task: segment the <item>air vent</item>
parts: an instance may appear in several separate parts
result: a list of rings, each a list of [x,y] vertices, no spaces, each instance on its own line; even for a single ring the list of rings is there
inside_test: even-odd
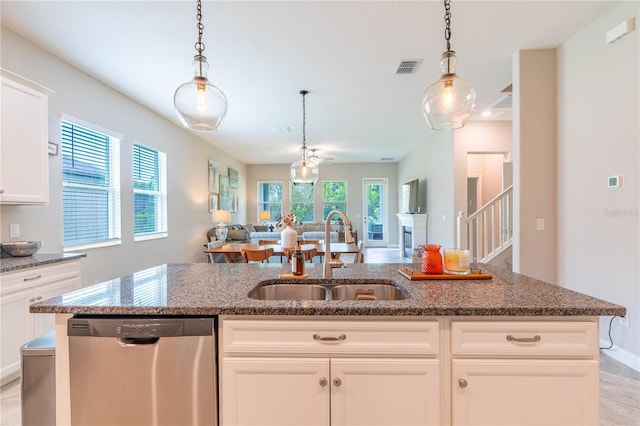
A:
[[[507,95],[506,95],[493,104],[491,105],[490,109],[495,110],[511,110],[512,108],[512,95],[511,94]]]
[[[392,161],[395,159],[392,157],[382,157],[381,156],[380,161]]]
[[[423,59],[404,59],[406,60],[401,60],[399,64],[396,69],[395,74],[414,74],[417,70]]]

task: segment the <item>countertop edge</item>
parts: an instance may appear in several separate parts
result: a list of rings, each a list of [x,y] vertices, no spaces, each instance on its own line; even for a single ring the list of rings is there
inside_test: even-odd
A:
[[[88,256],[86,254],[82,253],[73,254],[69,253],[55,253],[51,254],[37,254],[32,256],[16,257],[4,257],[0,259],[0,273],[4,273],[53,264],[77,259]]]

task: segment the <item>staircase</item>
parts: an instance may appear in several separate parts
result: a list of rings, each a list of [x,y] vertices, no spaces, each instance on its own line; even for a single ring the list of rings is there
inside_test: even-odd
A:
[[[477,259],[478,263],[487,263],[512,246],[513,240],[513,186],[510,186],[503,191],[466,219],[467,235],[467,246],[471,253],[473,259]]]

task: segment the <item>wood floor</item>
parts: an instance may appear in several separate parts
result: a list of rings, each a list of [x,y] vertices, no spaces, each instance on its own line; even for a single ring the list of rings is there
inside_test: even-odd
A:
[[[600,425],[605,426],[640,426],[640,373],[622,364],[607,356],[606,351],[601,351],[600,364]],[[20,383],[19,379],[2,387],[0,393],[0,426],[19,426],[21,422],[20,401]],[[365,262],[370,263],[405,263],[409,261],[400,257],[398,249],[389,249],[365,248]]]

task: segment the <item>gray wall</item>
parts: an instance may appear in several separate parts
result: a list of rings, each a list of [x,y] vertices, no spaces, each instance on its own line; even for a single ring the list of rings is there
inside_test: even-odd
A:
[[[207,158],[218,159],[223,175],[229,166],[238,169],[240,177],[240,200],[246,200],[245,188],[246,168],[243,163],[216,149],[174,123],[170,122],[118,92],[2,27],[1,51],[2,67],[56,91],[49,99],[49,127],[50,141],[60,143],[59,120],[61,114],[66,114],[125,136],[121,146],[121,179],[122,245],[84,250],[88,257],[82,260],[83,286],[113,278],[159,264],[169,262],[204,262],[203,245],[206,241],[206,230],[213,226],[208,208]],[[133,197],[131,187],[131,146],[134,141],[156,148],[167,153],[168,171],[168,238],[133,242]],[[9,223],[21,224],[21,240],[43,240],[43,253],[62,252],[61,156],[50,156],[50,203],[42,206],[0,206],[0,239],[9,242]],[[241,212],[235,215],[234,221],[245,222],[246,207],[242,201]]]
[[[616,319],[613,323],[612,335],[618,350],[606,352],[628,364],[640,369],[640,220],[639,207],[640,131],[639,127],[640,107],[639,32],[640,2],[622,2],[570,39],[558,51],[558,189],[557,193],[558,213],[558,283],[563,286],[626,306],[629,313],[630,327],[625,329]],[[636,19],[636,30],[610,46],[605,43],[605,32],[634,15]],[[624,187],[619,189],[607,189],[607,176],[624,174]],[[609,344],[607,334],[609,318],[602,318],[600,326],[600,337]]]

